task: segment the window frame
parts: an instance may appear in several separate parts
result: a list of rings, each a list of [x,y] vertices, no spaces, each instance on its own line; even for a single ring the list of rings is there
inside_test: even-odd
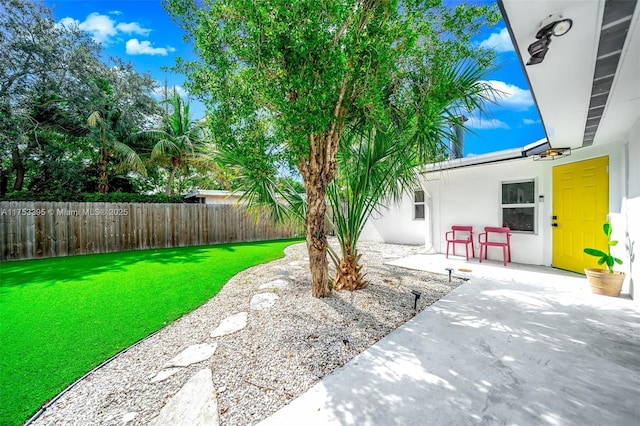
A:
[[[426,220],[426,191],[423,189],[413,189],[413,199],[412,201],[413,213],[412,213],[414,221],[422,221]],[[422,210],[423,216],[421,217],[416,217],[416,207],[422,206]],[[416,198],[417,192],[422,192],[422,201],[417,201]]]
[[[511,233],[516,233],[532,235],[538,235],[538,205],[537,201],[538,197],[538,183],[537,178],[533,177],[531,178],[526,178],[500,181],[499,192],[499,202],[500,210],[499,217],[501,226],[504,225],[504,208],[533,208],[533,230],[521,230],[511,229]],[[502,202],[503,196],[504,184],[516,184],[518,183],[533,183],[533,201],[530,203],[515,203],[511,204]]]

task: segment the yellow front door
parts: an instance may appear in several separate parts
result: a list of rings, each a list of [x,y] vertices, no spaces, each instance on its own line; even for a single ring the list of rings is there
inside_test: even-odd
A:
[[[552,208],[553,244],[552,265],[558,268],[583,273],[585,267],[597,267],[597,258],[584,254],[583,248],[588,247],[606,249],[607,241],[602,229],[603,223],[607,220],[609,199],[608,194],[608,156],[553,167],[553,204]]]

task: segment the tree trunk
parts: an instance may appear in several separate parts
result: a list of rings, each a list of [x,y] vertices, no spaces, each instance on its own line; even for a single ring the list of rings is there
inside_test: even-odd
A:
[[[350,242],[346,241],[344,250],[342,256],[336,266],[336,273],[334,279],[333,288],[336,290],[340,290],[344,289],[352,291],[361,289],[367,286],[368,282],[364,281],[364,277],[361,272],[362,266],[359,264],[360,256],[355,248],[351,246]]]
[[[319,298],[330,296],[327,251],[327,239],[325,233],[325,226],[326,204],[325,198],[327,186],[335,176],[337,169],[336,156],[339,139],[339,135],[336,131],[332,130],[320,135],[309,135],[309,158],[301,160],[298,164],[298,168],[302,175],[305,185],[307,200],[307,210],[305,219],[306,239],[312,278],[312,295]]]
[[[107,168],[108,160],[107,153],[103,150],[101,157],[101,160],[99,164],[100,172],[98,190],[99,193],[106,193],[108,190],[108,177]]]
[[[310,269],[312,277],[312,293],[313,297],[321,298],[330,296],[331,292],[329,285],[328,265],[327,254],[327,239],[325,233],[325,217],[326,211],[325,196],[326,186],[312,187],[307,186],[307,200],[308,204],[305,221],[306,231],[306,240],[310,263]]]
[[[16,146],[12,151],[12,167],[16,174],[14,183],[13,187],[13,191],[20,191],[23,189],[25,173],[25,168],[19,151]]]
[[[165,192],[167,196],[171,196],[171,191],[172,183],[175,177],[176,172],[180,165],[180,161],[172,159],[172,169],[169,176]]]

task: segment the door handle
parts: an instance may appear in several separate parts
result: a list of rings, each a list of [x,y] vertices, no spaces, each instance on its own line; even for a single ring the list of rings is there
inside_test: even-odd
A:
[[[558,227],[558,224],[556,223],[552,223],[551,226],[554,227]]]

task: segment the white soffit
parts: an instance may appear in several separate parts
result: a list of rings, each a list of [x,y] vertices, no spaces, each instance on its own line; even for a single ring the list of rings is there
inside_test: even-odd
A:
[[[528,46],[536,40],[535,36],[541,20],[553,14],[572,19],[574,25],[568,33],[560,37],[553,37],[544,61],[539,64],[524,67],[550,143],[554,147],[580,148],[585,140],[585,129],[594,81],[594,75],[606,0],[585,0],[540,1],[502,0],[500,4],[511,32],[514,43],[523,63],[529,59]],[[593,141],[596,144],[611,142],[624,136],[640,115],[639,54],[638,14],[640,7],[636,7],[606,106]]]
[[[640,118],[640,26],[639,22],[640,16],[640,5],[636,5],[636,9],[622,54],[605,113],[599,126],[594,143],[602,143],[611,142],[622,139],[626,139],[626,135],[631,126]]]

